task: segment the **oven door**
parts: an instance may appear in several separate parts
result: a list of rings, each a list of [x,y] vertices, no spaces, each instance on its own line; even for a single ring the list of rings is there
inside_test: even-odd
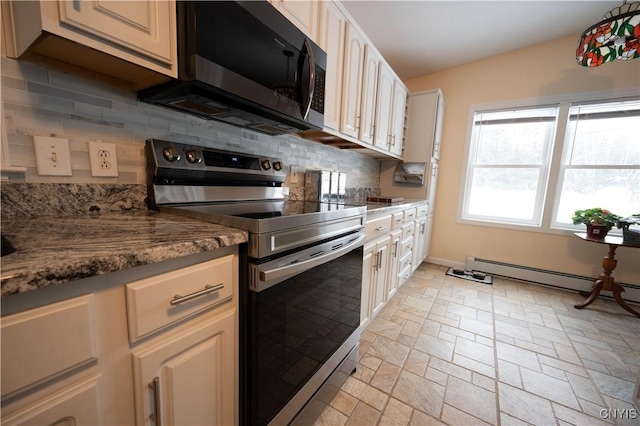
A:
[[[261,264],[250,264],[250,279],[260,279],[263,285],[254,285],[261,291],[249,291],[247,340],[248,368],[246,376],[249,400],[246,414],[251,425],[288,424],[359,342],[364,233],[356,233],[307,250],[305,254],[297,253]],[[334,250],[327,249],[327,245],[339,246]],[[319,253],[309,259],[309,251]]]

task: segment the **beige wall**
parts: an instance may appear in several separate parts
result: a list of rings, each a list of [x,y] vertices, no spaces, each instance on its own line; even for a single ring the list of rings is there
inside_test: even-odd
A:
[[[446,109],[432,244],[431,258],[445,262],[464,262],[468,255],[499,261],[587,276],[597,276],[601,270],[600,263],[606,252],[606,246],[582,241],[571,234],[559,235],[462,224],[456,222],[467,129],[468,110],[471,104],[535,98],[543,98],[563,94],[589,92],[611,92],[623,89],[636,89],[640,95],[640,60],[626,61],[615,61],[593,69],[579,67],[574,60],[577,35],[560,39],[418,78],[405,82],[411,92],[441,88],[446,101]],[[618,248],[618,267],[614,274],[618,281],[640,285],[640,249]]]

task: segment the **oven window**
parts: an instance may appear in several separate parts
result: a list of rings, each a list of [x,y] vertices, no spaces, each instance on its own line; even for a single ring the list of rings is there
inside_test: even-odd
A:
[[[248,373],[252,390],[254,409],[250,411],[257,416],[257,424],[267,424],[358,327],[360,322],[360,314],[363,252],[360,247],[339,258],[309,270],[258,293],[250,292],[250,308],[249,353],[252,358],[252,367]]]

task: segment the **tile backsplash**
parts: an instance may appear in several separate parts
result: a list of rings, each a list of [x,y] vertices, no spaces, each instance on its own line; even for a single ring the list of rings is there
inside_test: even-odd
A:
[[[11,166],[27,168],[24,176],[11,175],[11,179],[31,183],[57,183],[146,184],[146,161],[144,147],[146,138],[154,138],[189,143],[201,146],[258,154],[282,158],[287,166],[298,166],[298,182],[292,182],[288,167],[287,185],[299,196],[304,187],[304,174],[307,169],[320,169],[345,172],[347,176],[347,187],[350,195],[379,192],[380,161],[366,155],[326,146],[291,135],[269,136],[214,121],[205,120],[186,114],[137,101],[136,93],[119,86],[1,56],[3,127],[7,137]],[[53,136],[69,139],[72,177],[39,176],[37,172],[33,136]],[[119,177],[91,177],[88,142],[97,140],[116,145]]]

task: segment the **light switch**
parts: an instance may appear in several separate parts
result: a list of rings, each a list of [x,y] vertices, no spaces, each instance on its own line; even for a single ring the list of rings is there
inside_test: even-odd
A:
[[[51,137],[37,136],[33,137],[34,143],[37,171],[38,175],[45,176],[72,176],[69,145],[68,139]]]

